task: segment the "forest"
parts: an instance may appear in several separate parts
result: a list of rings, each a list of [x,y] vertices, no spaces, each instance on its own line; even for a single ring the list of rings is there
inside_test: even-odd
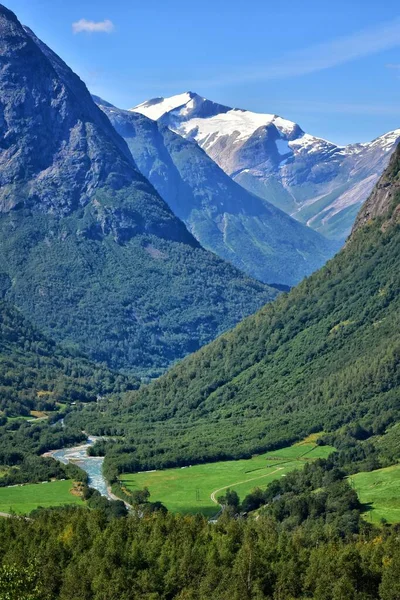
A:
[[[400,591],[399,584],[400,552],[398,527],[375,528],[359,519],[359,511],[353,491],[344,496],[338,488],[326,503],[321,503],[307,519],[297,518],[303,504],[302,497],[284,520],[278,514],[261,514],[257,520],[230,517],[228,512],[214,525],[201,516],[180,516],[158,512],[142,517],[132,516],[108,519],[104,511],[72,508],[44,510],[28,521],[22,518],[2,519],[0,523],[0,552],[3,558],[0,574],[0,597],[10,600],[127,600],[189,599],[198,600],[211,597],[221,600],[265,599],[270,600],[398,600]]]
[[[110,370],[104,365],[91,362],[73,347],[61,346],[45,336],[26,320],[15,307],[1,300],[0,305],[0,409],[2,417],[29,416],[31,410],[42,411],[59,411],[61,404],[70,405],[74,402],[91,402],[104,395],[115,394],[138,387],[138,380]]]

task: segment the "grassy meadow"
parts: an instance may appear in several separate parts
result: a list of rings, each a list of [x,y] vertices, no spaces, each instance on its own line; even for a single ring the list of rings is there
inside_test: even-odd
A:
[[[362,472],[354,475],[349,478],[352,485],[357,492],[360,500],[366,506],[365,518],[374,523],[379,523],[383,519],[390,523],[396,523],[400,522],[400,465],[395,465],[389,467],[369,472]]]
[[[18,486],[6,487],[0,488],[0,512],[7,513],[14,512],[18,514],[28,514],[33,510],[39,507],[43,507],[58,506],[66,504],[79,504],[83,505],[83,501],[77,496],[72,494],[73,484],[71,480],[60,481],[62,480],[35,484],[29,484]]]
[[[288,472],[297,468],[302,468],[306,462],[318,458],[324,458],[335,449],[328,446],[316,446],[315,435],[295,445],[256,456],[246,460],[226,461],[196,465],[195,466],[129,474],[124,474],[120,479],[122,485],[130,491],[141,489],[148,486],[152,501],[161,501],[171,512],[188,513],[201,513],[211,516],[218,512],[219,507],[216,501],[219,496],[223,495],[228,487],[237,492],[242,499],[256,487],[266,487],[271,480],[284,476]]]

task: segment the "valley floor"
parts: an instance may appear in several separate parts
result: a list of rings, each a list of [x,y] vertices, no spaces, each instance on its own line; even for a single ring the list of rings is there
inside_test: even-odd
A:
[[[129,491],[133,491],[147,487],[150,492],[152,501],[161,501],[170,511],[186,514],[202,513],[208,516],[214,516],[219,510],[218,497],[224,495],[227,489],[235,490],[242,499],[256,487],[265,488],[271,480],[283,477],[286,473],[298,468],[302,468],[307,462],[319,458],[325,458],[335,449],[329,446],[317,446],[313,440],[306,440],[298,444],[278,450],[259,455],[247,460],[223,461],[198,465],[187,467],[137,473],[133,474],[125,474],[120,479],[122,486]]]
[[[66,504],[74,504],[83,505],[84,503],[80,496],[72,493],[74,485],[71,480],[46,482],[35,484],[18,485],[9,487],[0,488],[0,512],[5,513],[28,514],[32,511],[40,507],[46,508],[56,506],[62,506]]]

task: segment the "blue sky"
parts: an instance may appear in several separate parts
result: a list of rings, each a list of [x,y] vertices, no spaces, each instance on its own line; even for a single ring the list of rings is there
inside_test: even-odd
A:
[[[6,5],[77,72],[93,92],[122,108],[128,108],[150,97],[171,95],[191,90],[218,102],[260,112],[276,113],[297,122],[307,131],[338,143],[366,141],[400,126],[400,4],[394,0],[337,0],[330,2],[311,0],[287,0],[281,3],[268,0],[203,0],[197,3],[185,0],[18,0],[9,0]]]

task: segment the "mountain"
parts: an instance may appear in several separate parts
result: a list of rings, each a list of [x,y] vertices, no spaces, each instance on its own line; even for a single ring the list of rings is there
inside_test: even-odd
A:
[[[83,402],[96,400],[97,396],[124,391],[138,386],[138,382],[111,371],[103,366],[92,363],[84,356],[70,352],[42,334],[34,327],[10,304],[0,301],[0,387],[1,393],[0,406],[1,416],[11,416],[29,415],[30,410],[56,410],[61,403],[70,403],[78,400]]]
[[[398,147],[383,177],[360,213],[351,237],[343,250],[322,269],[207,346],[185,359],[157,381],[128,395],[123,405],[111,407],[108,414],[87,413],[87,427],[103,433],[124,430],[128,440],[134,440],[134,454],[127,442],[112,458],[118,470],[135,468],[148,469],[228,458],[244,457],[293,442],[313,432],[334,431],[344,424],[357,423],[372,433],[382,433],[388,425],[399,420],[400,352],[400,147]]]
[[[195,143],[185,139],[173,132],[166,126],[137,113],[118,109],[107,102],[95,97],[96,102],[109,118],[116,130],[126,141],[138,167],[167,202],[174,213],[185,223],[189,230],[202,245],[252,276],[265,282],[293,285],[324,264],[340,247],[336,244],[328,241],[319,234],[299,223],[271,204],[249,192],[235,182]]]
[[[196,141],[224,171],[245,188],[272,203],[297,219],[328,237],[343,241],[349,233],[358,211],[387,165],[391,154],[400,138],[400,129],[388,133],[369,143],[353,144],[343,147],[304,132],[298,124],[271,114],[261,114],[220,105],[190,92],[168,98],[154,98],[131,109],[167,125],[174,131],[188,139]]]
[[[276,291],[245,276],[235,268],[203,249],[138,170],[126,144],[93,101],[86,87],[70,68],[28,29],[24,29],[12,12],[0,5],[0,296],[14,304],[42,331],[53,339],[77,347],[94,360],[141,374],[156,374],[181,357],[208,342],[276,295]]]

